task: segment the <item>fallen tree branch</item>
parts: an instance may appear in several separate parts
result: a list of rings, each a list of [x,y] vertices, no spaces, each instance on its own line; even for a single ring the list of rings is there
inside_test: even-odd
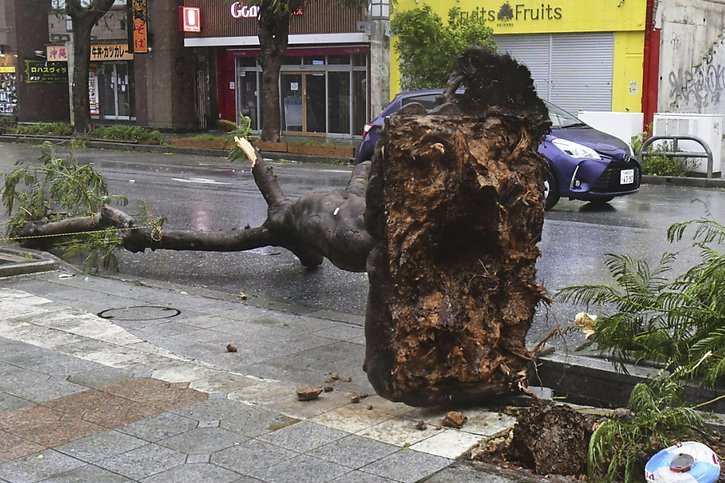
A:
[[[253,178],[268,206],[268,218],[260,227],[222,232],[206,232],[179,230],[163,230],[159,227],[139,226],[132,216],[117,208],[105,204],[94,216],[70,218],[62,221],[29,223],[13,234],[23,239],[23,246],[47,248],[57,241],[53,236],[62,236],[110,228],[120,229],[123,249],[133,252],[142,252],[147,249],[155,250],[242,251],[268,246],[278,246],[290,250],[306,268],[318,267],[326,257],[337,267],[346,270],[360,272],[365,270],[365,264],[372,242],[364,227],[365,196],[370,163],[364,163],[355,167],[348,185],[343,189],[304,195],[296,200],[287,200],[271,166],[266,164],[260,154],[245,138],[235,138],[236,145],[253,161],[252,172]]]

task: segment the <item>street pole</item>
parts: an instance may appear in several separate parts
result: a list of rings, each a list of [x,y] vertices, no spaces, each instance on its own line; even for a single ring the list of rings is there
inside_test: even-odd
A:
[[[74,82],[74,34],[71,28],[69,40],[66,43],[69,83],[69,107],[70,123],[75,127],[75,119],[73,103],[73,94],[75,89]]]

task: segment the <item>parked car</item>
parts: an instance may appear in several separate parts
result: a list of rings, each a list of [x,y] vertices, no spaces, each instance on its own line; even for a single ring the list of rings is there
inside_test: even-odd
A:
[[[538,150],[549,162],[549,170],[544,184],[545,204],[547,210],[555,206],[561,197],[598,203],[607,203],[615,197],[634,193],[639,190],[641,175],[640,163],[631,155],[630,147],[619,139],[593,128],[559,107],[545,101],[552,123],[551,131],[540,144]],[[440,102],[441,88],[423,91],[405,92],[398,94],[388,106],[372,121],[364,127],[363,139],[356,156],[356,164],[372,158],[373,151],[386,117],[396,112],[406,104],[417,102],[430,109]]]

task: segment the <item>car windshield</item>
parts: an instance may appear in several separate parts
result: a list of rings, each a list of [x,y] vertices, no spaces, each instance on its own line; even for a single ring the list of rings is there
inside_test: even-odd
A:
[[[582,121],[560,108],[545,101],[545,103],[549,111],[549,115],[552,123],[552,128],[565,128],[577,126],[587,126]]]

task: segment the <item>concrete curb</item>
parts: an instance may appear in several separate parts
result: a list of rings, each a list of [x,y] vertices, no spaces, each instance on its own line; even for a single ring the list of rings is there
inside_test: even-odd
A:
[[[714,188],[725,189],[725,178],[712,178],[690,177],[658,176],[651,176],[647,175],[642,177],[642,184],[665,185],[682,186],[687,187]]]
[[[566,396],[567,400],[590,405],[613,406],[611,405],[623,406],[627,404],[631,390],[636,384],[650,381],[660,373],[658,368],[626,364],[627,373],[615,371],[611,361],[585,355],[573,354],[555,353],[538,359],[537,372],[532,374],[532,384],[539,384],[553,390],[556,395]],[[713,400],[725,392],[725,387],[708,388],[687,384],[685,388],[685,397],[690,403],[697,404]],[[705,407],[705,411],[711,411],[725,415],[725,400],[722,399]]]
[[[93,140],[86,143],[87,147],[98,149],[107,149],[138,152],[144,152],[164,154],[179,154],[220,157],[226,157],[228,151],[223,149],[197,148],[163,145],[150,145],[125,142],[103,141]],[[280,161],[290,161],[303,163],[349,165],[353,163],[353,158],[346,158],[272,152],[263,152],[264,158]],[[9,142],[31,144],[37,144],[45,141],[68,142],[70,138],[51,136],[36,137],[20,136],[3,133],[0,137],[0,142]]]
[[[57,270],[59,266],[58,261],[54,256],[41,252],[26,250],[16,249],[8,247],[0,247],[0,259],[5,260],[7,263],[0,263],[0,278],[12,277],[16,276]]]

